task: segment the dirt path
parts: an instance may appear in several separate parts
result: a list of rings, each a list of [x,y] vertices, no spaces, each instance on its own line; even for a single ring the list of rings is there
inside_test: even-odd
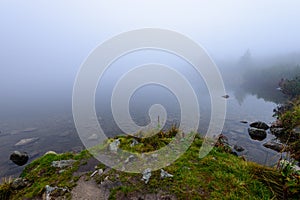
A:
[[[106,190],[101,188],[97,185],[93,179],[89,180],[90,181],[85,181],[85,177],[83,176],[78,180],[77,185],[75,188],[74,187],[71,193],[72,197],[72,200],[107,200],[109,196],[109,191]]]

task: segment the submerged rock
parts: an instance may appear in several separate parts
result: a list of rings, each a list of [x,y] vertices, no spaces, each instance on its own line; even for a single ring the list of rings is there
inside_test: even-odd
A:
[[[250,127],[253,127],[258,129],[262,129],[266,130],[270,128],[269,127],[266,123],[259,121],[255,122],[254,122],[250,124]]]
[[[269,148],[278,152],[280,152],[284,149],[284,145],[276,142],[274,141],[268,141],[268,142],[263,144],[264,147]]]
[[[25,152],[14,151],[10,156],[10,160],[16,164],[17,165],[21,166],[25,165],[28,161],[29,157],[27,153]]]
[[[149,181],[152,174],[151,175],[151,170],[152,169],[148,168],[147,169],[146,168],[142,174],[143,174],[142,180],[147,184]]]
[[[40,139],[37,137],[33,137],[35,138],[29,138],[20,140],[19,142],[14,145],[17,146],[21,146],[25,145],[30,144],[37,141],[38,140]]]
[[[252,139],[261,141],[265,139],[267,136],[267,134],[265,130],[263,129],[252,128],[248,128],[248,132],[251,138]]]
[[[244,148],[243,147],[238,145],[234,145],[234,150],[237,150],[235,151],[240,152],[244,151]]]

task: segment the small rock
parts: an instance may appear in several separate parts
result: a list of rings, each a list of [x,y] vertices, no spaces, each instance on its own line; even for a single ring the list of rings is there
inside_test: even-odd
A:
[[[285,132],[285,129],[283,128],[275,127],[271,127],[270,129],[271,133],[278,137],[282,136]]]
[[[264,147],[269,148],[278,152],[280,152],[284,149],[284,145],[276,142],[274,141],[268,141],[268,142],[263,144]]]
[[[57,153],[53,151],[49,151],[44,154],[45,155],[49,155],[50,154],[57,155]]]
[[[98,175],[102,175],[104,171],[102,170],[104,169],[99,169],[98,171]]]
[[[167,178],[174,177],[172,176],[174,175],[170,174],[162,169],[161,170],[161,174],[160,172],[161,178]]]
[[[294,128],[293,131],[294,133],[299,135],[300,133],[300,126],[298,126]]]
[[[109,147],[110,151],[117,152],[118,150],[118,148],[120,144],[120,139],[118,139],[109,144]]]
[[[52,167],[61,168],[71,167],[75,161],[76,160],[62,160],[58,161],[53,161],[51,165]]]
[[[131,142],[130,147],[134,147],[136,145],[140,143],[135,139],[132,139],[132,144]]]
[[[134,155],[130,155],[130,156],[124,161],[126,165],[128,163],[132,161],[134,161],[132,160],[136,157]]]
[[[55,186],[56,187],[52,187],[48,185],[46,185],[45,188],[46,192],[45,190],[45,197],[46,195],[45,199],[47,200],[58,199],[56,198],[64,195],[65,195],[66,192],[69,192],[68,189],[64,188],[60,188]]]
[[[250,124],[250,127],[254,127],[254,128],[266,130],[270,128],[269,127],[266,123],[259,121],[255,122],[254,122]]]
[[[238,152],[240,152],[244,151],[244,148],[243,147],[238,145],[234,145],[234,149]]]
[[[248,132],[251,138],[252,139],[261,141],[265,139],[267,135],[266,131],[262,129],[252,128],[248,128]]]
[[[11,184],[12,189],[17,190],[19,190],[26,187],[30,185],[30,183],[27,179],[21,178],[16,178]]]
[[[29,138],[20,140],[19,142],[14,145],[16,146],[21,146],[29,144],[37,141],[38,140],[40,139],[36,137],[34,138]]]
[[[222,97],[226,99],[229,98],[229,95],[223,95]]]
[[[151,170],[152,169],[148,168],[146,169],[145,169],[143,173],[141,174],[143,174],[142,181],[143,181],[147,184],[149,181],[152,174],[151,175]]]
[[[28,161],[29,157],[27,153],[25,152],[14,151],[10,156],[10,160],[16,164],[20,166],[21,166],[25,165]]]
[[[242,120],[239,122],[242,123],[247,124],[249,122]]]

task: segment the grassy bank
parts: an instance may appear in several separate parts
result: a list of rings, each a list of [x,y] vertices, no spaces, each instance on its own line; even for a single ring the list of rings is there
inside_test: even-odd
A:
[[[264,167],[254,163],[245,161],[243,158],[230,154],[227,146],[220,143],[203,159],[199,159],[199,149],[202,144],[202,140],[198,135],[186,153],[169,166],[163,169],[174,177],[164,178],[160,177],[161,170],[151,172],[152,176],[147,184],[141,180],[142,174],[127,173],[108,168],[104,165],[98,162],[96,168],[93,167],[83,173],[79,173],[89,162],[92,158],[88,152],[84,151],[79,154],[66,153],[64,154],[48,154],[36,160],[27,166],[20,177],[28,181],[29,184],[25,187],[20,189],[12,189],[12,181],[8,181],[0,186],[0,199],[39,199],[45,196],[46,185],[54,187],[65,188],[56,194],[54,199],[58,199],[63,198],[70,199],[72,189],[78,184],[78,180],[83,177],[85,181],[93,181],[100,186],[105,182],[110,182],[113,186],[109,188],[109,199],[131,199],[134,197],[138,198],[146,194],[158,194],[170,199],[262,199],[283,198],[285,185],[284,178],[281,173],[272,168]],[[176,134],[176,130],[174,129],[167,132],[162,132],[146,140],[137,138],[139,144],[135,146],[129,146],[134,137],[128,136],[121,136],[113,139],[121,138],[120,148],[125,149],[130,149],[134,152],[147,152],[157,148],[168,143],[172,137]],[[61,169],[51,165],[52,161],[65,160],[70,160],[74,160],[72,166]],[[101,169],[102,173],[96,173],[93,177],[90,176],[96,169]],[[291,192],[287,195],[294,196],[297,200],[297,192]]]

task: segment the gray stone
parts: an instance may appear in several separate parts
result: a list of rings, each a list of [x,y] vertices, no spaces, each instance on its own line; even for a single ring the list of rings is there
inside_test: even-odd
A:
[[[62,160],[58,161],[53,161],[51,165],[52,167],[61,168],[71,167],[75,161],[76,160]]]
[[[11,188],[15,190],[19,190],[24,188],[30,185],[30,183],[27,179],[21,178],[16,178],[11,184]]]
[[[109,150],[113,152],[117,152],[120,144],[120,139],[118,139],[109,144]]]
[[[248,128],[248,132],[251,138],[252,139],[261,141],[265,139],[267,135],[266,131],[262,129],[252,128]]]
[[[259,121],[255,122],[254,122],[250,124],[251,125],[249,126],[254,128],[266,130],[270,128],[269,127],[266,123]]]
[[[135,139],[132,139],[132,144],[131,142],[130,147],[134,147],[136,145],[140,143]]]
[[[21,166],[25,165],[28,161],[29,157],[27,153],[25,152],[14,151],[10,156],[10,160],[16,164],[17,165]]]
[[[161,178],[169,178],[174,177],[172,176],[174,175],[170,174],[162,169],[161,170],[161,174],[160,172]]]
[[[152,174],[151,175],[151,170],[152,169],[148,168],[147,169],[146,168],[142,174],[143,174],[142,180],[147,184],[149,181]]]

